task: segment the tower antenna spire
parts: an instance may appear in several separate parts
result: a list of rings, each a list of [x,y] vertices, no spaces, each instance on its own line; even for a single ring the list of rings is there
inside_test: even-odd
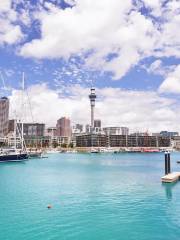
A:
[[[91,81],[91,88],[93,88],[93,78]]]

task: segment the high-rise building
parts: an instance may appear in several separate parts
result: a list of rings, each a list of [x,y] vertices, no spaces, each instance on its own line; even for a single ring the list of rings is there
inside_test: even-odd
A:
[[[48,127],[46,130],[46,134],[44,135],[48,136],[53,137],[57,135],[57,131],[56,127]]]
[[[77,124],[76,123],[75,128],[81,132],[83,132],[83,125],[81,124]]]
[[[96,133],[100,133],[101,131],[101,120],[94,120],[94,125],[93,132]]]
[[[71,131],[72,133],[71,128],[71,126],[70,119],[66,118],[67,117],[64,117],[60,118],[57,122],[56,126],[57,130],[57,136],[71,137]]]
[[[73,126],[72,129],[72,133],[74,134],[78,134],[83,132],[83,125],[81,124],[77,124]]]
[[[94,121],[94,128],[101,128],[101,120],[97,119],[95,120]]]
[[[14,131],[15,124],[15,120],[13,119],[12,119],[8,121],[8,133],[13,133]]]
[[[8,128],[9,112],[9,99],[7,97],[4,97],[0,98],[0,136],[3,137],[7,135],[8,133]]]

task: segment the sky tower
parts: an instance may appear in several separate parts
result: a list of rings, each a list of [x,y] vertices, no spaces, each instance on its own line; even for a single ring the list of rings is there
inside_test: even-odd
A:
[[[91,108],[91,128],[94,128],[94,114],[95,102],[96,96],[95,92],[95,88],[91,87],[91,92],[89,96]]]

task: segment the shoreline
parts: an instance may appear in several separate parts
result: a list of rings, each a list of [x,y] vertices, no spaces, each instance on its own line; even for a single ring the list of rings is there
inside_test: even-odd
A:
[[[102,147],[77,147],[73,148],[54,148],[38,149],[39,152],[40,150],[45,153],[162,153],[167,151],[172,152],[179,152],[179,150],[178,149],[168,148],[161,148],[143,147],[129,147],[125,148],[113,147],[106,147],[108,148]]]

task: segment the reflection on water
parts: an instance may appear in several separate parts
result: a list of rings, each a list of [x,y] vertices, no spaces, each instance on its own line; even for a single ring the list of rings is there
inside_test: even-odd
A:
[[[175,183],[162,183],[163,188],[164,187],[167,199],[170,199],[168,200],[172,199],[173,193],[173,189],[177,183],[178,182],[173,182]]]

